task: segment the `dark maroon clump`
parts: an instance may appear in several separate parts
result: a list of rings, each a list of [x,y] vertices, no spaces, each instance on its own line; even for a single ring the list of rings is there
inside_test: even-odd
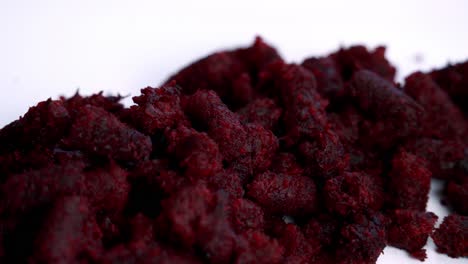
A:
[[[315,248],[317,248],[323,251],[333,252],[340,237],[341,219],[330,215],[323,214],[311,219],[305,224],[304,229],[304,235],[313,246]]]
[[[289,175],[300,175],[304,173],[304,170],[298,162],[298,161],[294,154],[284,152],[286,153],[278,153],[273,159],[271,166],[271,170],[276,173],[281,173]]]
[[[386,244],[386,219],[381,214],[377,213],[370,217],[362,216],[364,215],[355,216],[352,222],[344,225],[340,231],[340,236],[339,245],[336,252],[337,263],[348,263],[352,264],[356,263],[375,263],[377,259],[382,252]]]
[[[458,181],[454,180],[449,182],[446,188],[446,192],[447,198],[450,203],[455,211],[460,214],[463,215],[468,215],[468,178],[463,179],[465,180]]]
[[[430,187],[431,172],[427,168],[426,161],[412,154],[400,150],[392,159],[392,168],[389,174],[390,180],[388,188],[389,202],[393,208],[404,209],[410,209],[424,211],[428,200]]]
[[[269,172],[265,172],[256,176],[248,188],[248,195],[269,211],[289,215],[299,215],[310,214],[316,210],[317,204],[316,186],[313,180],[307,177],[300,175],[294,176]]]
[[[215,91],[227,104],[233,107],[237,107],[242,106],[251,101],[256,94],[254,87],[258,72],[269,63],[276,60],[281,60],[281,58],[275,49],[267,45],[261,38],[257,38],[251,47],[229,51],[217,52],[193,63],[168,79],[168,83],[174,81],[183,88],[185,93],[191,94],[198,90],[206,89]]]
[[[442,139],[463,138],[463,136],[467,135],[468,129],[466,122],[465,123],[463,114],[450,99],[447,93],[438,86],[429,75],[424,74],[420,72],[416,72],[406,78],[404,90],[408,94],[422,106],[425,108],[424,124],[423,133],[429,137],[435,137]]]
[[[319,252],[319,247],[305,236],[301,228],[296,225],[292,224],[285,224],[285,225],[280,232],[280,242],[285,249],[286,263],[306,263],[314,259]]]
[[[175,129],[167,132],[166,138],[169,143],[168,148],[168,152],[174,156],[176,161],[178,161],[178,166],[183,169],[186,176],[194,182],[198,179],[202,179],[211,177],[217,173],[222,169],[222,163],[221,156],[218,149],[218,145],[205,133],[194,130],[184,126],[180,126]]]
[[[437,220],[437,217],[434,213],[403,209],[397,209],[390,214],[390,222],[387,232],[388,243],[392,246],[407,250],[412,256],[421,260],[423,262],[426,257],[425,249],[422,249],[425,245],[429,236],[432,232],[434,225]]]
[[[416,102],[402,91],[394,86],[391,82],[368,70],[362,70],[356,72],[347,87],[346,92],[351,101],[355,103],[360,110],[373,119],[368,128],[369,141],[381,146],[381,147],[388,148],[393,146],[403,139],[418,134],[424,109]]]
[[[73,262],[78,259],[86,260],[95,258],[101,254],[102,246],[100,240],[102,234],[97,224],[93,218],[85,198],[78,196],[66,196],[57,200],[50,212],[46,217],[44,226],[38,234],[36,239],[34,256],[39,262],[50,263],[68,263]]]
[[[443,221],[441,225],[435,231],[432,235],[433,240],[436,245],[439,252],[444,253],[454,258],[461,257],[468,257],[468,216],[462,216],[453,214],[446,217]]]
[[[230,162],[240,157],[249,153],[250,149],[249,150],[248,135],[246,129],[239,120],[239,116],[234,113],[225,105],[214,91],[204,90],[200,90],[188,98],[186,110],[194,123],[198,126],[205,128],[209,136],[214,139],[219,146],[220,151],[226,161]]]
[[[41,102],[36,106],[30,108],[26,114],[18,120],[11,123],[0,130],[0,153],[5,153],[17,149],[23,150],[38,145],[43,145],[48,146],[56,144],[67,132],[71,124],[71,119],[70,114],[62,101],[55,101],[50,99],[46,101]]]
[[[380,210],[383,204],[384,200],[382,186],[381,182],[364,173],[358,172],[345,172],[344,174],[328,180],[323,189],[323,194],[325,198],[326,205],[329,211],[345,216],[347,215],[358,214],[369,211],[376,211]]]
[[[115,116],[98,107],[88,105],[81,107],[73,124],[70,129],[70,135],[64,140],[66,148],[77,149],[92,155],[104,157],[109,157],[121,161],[133,162],[149,158],[151,150],[151,143],[150,138],[120,122]]]
[[[455,178],[460,174],[465,174],[462,164],[465,158],[465,146],[461,142],[453,140],[443,140],[428,138],[418,138],[409,140],[404,144],[404,149],[413,154],[427,161],[427,166],[431,172],[434,178],[447,179]]]
[[[261,98],[253,101],[237,112],[239,114],[240,118],[243,123],[256,123],[262,125],[265,129],[274,130],[277,128],[278,122],[280,118],[282,113],[282,109],[278,107],[272,99],[266,98]]]
[[[123,105],[120,101],[125,97],[119,96],[121,95],[115,96],[104,96],[102,91],[98,93],[88,96],[81,96],[78,92],[73,96],[69,98],[64,97],[60,97],[60,98],[64,105],[74,118],[76,116],[77,112],[82,106],[89,105],[100,107],[111,113],[117,114],[124,109]]]
[[[241,233],[250,229],[255,230],[263,230],[265,225],[264,213],[263,208],[251,201],[246,199],[237,199],[232,202],[232,224],[238,233]]]
[[[309,58],[304,61],[301,65],[305,68],[312,72],[315,77],[317,81],[317,88],[320,93],[325,96],[334,96],[343,89],[343,82],[341,74],[341,70],[337,66],[337,65],[333,59],[329,57],[322,58]]]
[[[133,100],[137,105],[132,106],[125,115],[129,122],[133,124],[145,133],[150,135],[180,123],[184,123],[187,121],[181,106],[181,90],[179,87],[171,86],[165,86],[158,89],[148,87],[141,90],[142,95],[133,98]]]
[[[153,263],[170,264],[174,263],[187,264],[200,264],[202,262],[192,255],[183,252],[179,252],[169,248],[155,244],[133,243],[125,246],[120,245],[111,249],[98,258],[96,262],[108,264],[117,263]]]
[[[134,105],[127,107],[120,103],[122,96],[104,96],[102,92],[89,96],[75,95],[70,98],[40,102],[23,116],[0,130],[0,263],[137,263],[334,264],[375,263],[387,244],[407,250],[413,257],[423,260],[426,256],[423,248],[438,217],[426,210],[431,177],[445,180],[444,198],[450,208],[461,215],[468,215],[468,130],[466,100],[467,62],[426,74],[418,72],[411,74],[403,86],[394,82],[395,69],[384,56],[385,48],[368,49],[362,46],[343,48],[329,55],[311,57],[298,64],[285,63],[276,50],[257,37],[250,47],[218,52],[197,61],[176,73],[160,88],[143,88],[139,96],[133,97]],[[432,236],[440,251],[454,257],[467,255],[467,220],[465,216],[451,215]]]
[[[284,252],[284,248],[279,244],[277,240],[270,238],[261,232],[255,231],[247,231],[241,235],[239,239],[239,243],[236,249],[237,253],[234,263],[239,264],[243,263],[248,264],[254,264],[258,263],[263,264],[267,264],[272,263],[277,264],[282,263]]]
[[[468,108],[466,102],[468,99],[468,91],[466,88],[468,85],[468,62],[466,61],[461,63],[451,65],[451,64],[444,68],[432,71],[430,74],[434,81],[438,83],[441,88],[446,91],[451,98],[461,109],[465,114],[468,112]]]
[[[386,47],[378,47],[372,51],[369,51],[366,47],[357,45],[347,48],[343,48],[331,55],[331,57],[335,62],[344,80],[349,80],[356,71],[363,70],[369,70],[392,82],[396,72],[395,66],[394,68],[385,57]]]
[[[221,189],[230,195],[234,198],[239,198],[243,196],[245,192],[242,184],[242,180],[239,174],[235,170],[231,169],[224,169],[214,175],[208,179],[209,186],[216,190]]]
[[[64,195],[71,195],[78,194],[85,189],[84,176],[82,172],[84,165],[81,161],[64,165],[53,165],[37,170],[10,176],[2,186],[2,212],[8,215],[13,215],[30,211],[34,208],[49,204],[57,198]],[[66,175],[66,181],[63,176],[63,175]]]

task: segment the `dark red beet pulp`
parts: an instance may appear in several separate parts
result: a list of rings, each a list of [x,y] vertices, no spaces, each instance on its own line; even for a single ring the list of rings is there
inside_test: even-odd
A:
[[[216,53],[193,63],[174,75],[160,88],[144,88],[141,95],[133,98],[135,104],[127,109],[119,103],[121,97],[107,97],[100,94],[45,101],[30,109],[23,117],[0,130],[0,263],[238,263],[375,263],[386,244],[407,250],[414,257],[424,261],[427,237],[432,236],[440,252],[456,257],[468,257],[467,231],[468,195],[468,124],[466,117],[468,62],[451,66],[428,74],[417,72],[407,77],[404,87],[394,83],[395,69],[385,58],[382,46],[371,51],[362,46],[342,49],[328,56],[307,58],[301,65],[286,63],[274,49],[258,38],[251,47]],[[436,215],[425,211],[431,177],[447,180],[446,197],[456,215],[449,216],[433,234]]]

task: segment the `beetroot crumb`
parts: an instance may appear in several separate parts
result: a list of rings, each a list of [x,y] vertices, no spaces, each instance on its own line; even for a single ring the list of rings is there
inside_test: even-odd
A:
[[[468,257],[468,216],[450,215],[445,218],[440,226],[435,231],[432,235],[433,240],[436,245],[439,252],[444,253],[454,258],[461,257]]]
[[[237,199],[232,202],[232,222],[234,227],[239,234],[250,229],[254,230],[258,230],[260,231],[264,229],[264,213],[262,208],[253,202],[249,200],[245,199]]]
[[[290,215],[303,215],[313,213],[316,209],[317,205],[316,188],[313,180],[304,176],[294,176],[282,174],[277,174],[270,172],[265,172],[265,173],[257,175],[252,183],[248,186],[248,195],[269,211],[279,213]]]
[[[340,233],[341,235],[340,244],[337,250],[336,255],[339,263],[374,263],[382,252],[386,244],[386,220],[382,215],[378,213],[370,217],[357,216],[352,223],[342,226]],[[348,256],[354,256],[351,258]]]
[[[305,60],[302,64],[303,67],[307,69],[313,73],[317,80],[317,87],[319,92],[323,95],[332,97],[336,95],[343,87],[343,82],[340,70],[337,66],[334,60],[329,57],[323,58],[309,58]]]
[[[450,203],[450,204],[454,209],[456,212],[462,215],[468,215],[468,203],[467,205],[468,197],[468,178],[464,179],[466,180],[460,182],[454,181],[450,181],[447,186],[446,189],[447,198]]]
[[[271,165],[271,170],[274,172],[278,173],[282,173],[290,175],[299,175],[303,174],[304,170],[300,165],[297,160],[293,153],[278,153],[274,158]]]
[[[433,136],[441,139],[448,138],[459,138],[467,134],[468,128],[467,124],[464,120],[463,113],[456,106],[445,92],[432,80],[430,76],[419,72],[415,72],[406,78],[404,91],[412,97],[425,108],[424,132],[428,137]]]
[[[98,256],[101,252],[101,248],[100,239],[102,234],[92,217],[85,198],[77,196],[71,196],[62,198],[57,200],[53,208],[47,217],[46,225],[39,233],[36,240],[35,256],[41,261],[48,263],[69,263],[74,262],[85,256],[91,258]]]
[[[298,226],[291,224],[286,224],[280,235],[280,242],[285,249],[285,255],[290,263],[292,259],[311,260],[318,252],[318,248],[313,245],[315,244],[309,242],[302,231]]]
[[[416,101],[394,86],[391,82],[368,70],[362,70],[355,73],[346,89],[346,93],[349,98],[358,105],[359,109],[367,114],[376,121],[369,133],[378,133],[374,136],[382,136],[380,137],[370,138],[370,140],[376,140],[376,144],[382,147],[387,148],[396,144],[398,140],[419,134],[420,125],[424,110]]]
[[[374,50],[370,51],[363,46],[354,46],[347,48],[343,48],[331,55],[340,70],[343,80],[349,80],[354,73],[359,70],[369,70],[377,74],[390,81],[393,81],[396,71],[395,67],[390,64],[385,57],[385,47],[378,47]]]
[[[237,112],[240,116],[240,120],[244,123],[256,123],[262,125],[265,129],[272,130],[276,129],[280,118],[282,113],[282,109],[277,106],[274,101],[268,98],[264,98],[253,101]]]
[[[434,225],[437,220],[437,216],[430,212],[422,212],[413,210],[397,209],[390,216],[391,223],[389,225],[387,233],[388,243],[393,246],[407,250],[412,256],[422,261],[427,257],[424,249],[422,249],[426,243],[429,236],[432,232]]]
[[[392,164],[392,168],[389,175],[390,179],[389,190],[388,195],[390,196],[389,201],[394,208],[419,210],[424,211],[428,200],[430,185],[431,173],[427,168],[427,162],[424,160],[404,151],[400,151],[393,157]]]
[[[218,145],[205,133],[201,133],[189,128],[183,126],[179,126],[174,130],[168,132],[166,136],[169,143],[168,150],[169,153],[174,155],[175,159],[179,161],[179,167],[185,169],[185,173],[186,177],[191,179],[194,183],[198,179],[209,178],[222,169],[222,163],[221,156],[219,152]]]
[[[159,130],[163,130],[168,127],[172,127],[176,124],[183,124],[187,122],[186,118],[181,105],[181,89],[173,86],[165,86],[158,89],[148,87],[141,90],[142,95],[133,98],[133,100],[137,105],[130,107],[128,115],[131,123],[140,128],[145,133],[150,135],[153,134]]]
[[[231,169],[226,169],[228,170],[223,170],[219,172],[213,176],[208,179],[209,186],[215,188],[213,189],[218,189],[223,190],[234,198],[241,198],[244,194],[244,190],[241,179],[238,173]]]
[[[117,160],[131,162],[148,158],[151,151],[151,143],[150,139],[139,132],[123,124],[114,116],[103,109],[95,106],[86,105],[80,109],[77,114],[77,118],[72,126],[70,130],[70,134],[65,141],[65,145],[69,148],[78,149],[97,156],[111,157]]]
[[[355,214],[360,214],[367,211],[378,211],[382,207],[384,200],[382,187],[381,183],[370,176],[364,173],[355,172],[351,173],[346,172],[344,175],[333,178],[327,181],[323,189],[326,205],[329,211],[345,216]]]
[[[409,140],[404,146],[405,150],[413,154],[426,160],[428,168],[431,172],[433,177],[446,180],[451,178],[460,173],[460,168],[459,164],[462,163],[465,157],[464,148],[462,144],[458,141],[450,140],[442,140],[427,138],[421,138],[414,140]]]
[[[468,109],[465,103],[468,97],[468,93],[465,88],[468,83],[468,61],[452,65],[450,63],[447,67],[430,72],[431,77],[435,80],[444,91],[446,91],[451,98],[462,110],[465,114],[468,113]]]
[[[84,190],[84,176],[82,172],[85,165],[81,162],[77,162],[64,165],[53,165],[37,170],[11,176],[1,187],[3,196],[7,198],[1,200],[2,205],[1,208],[2,211],[13,215],[25,213],[35,208],[49,204],[62,195],[77,195]],[[62,178],[62,175],[67,175],[67,179],[65,182]]]
[[[387,244],[406,250],[413,257],[423,261],[426,257],[424,246],[431,235],[440,252],[455,257],[467,257],[468,143],[467,100],[468,61],[427,73],[415,72],[407,77],[404,84],[395,83],[395,69],[385,57],[385,48],[368,49],[362,46],[343,48],[329,55],[309,57],[299,65],[285,62],[276,50],[257,36],[252,46],[214,53],[191,64],[176,73],[160,88],[146,87],[133,99],[134,105],[127,107],[121,103],[122,96],[104,96],[102,92],[88,96],[79,95],[41,102],[27,111],[25,115],[0,130],[0,263],[221,263],[354,264],[375,263]],[[451,215],[432,233],[437,216],[425,211],[432,177],[445,181],[444,200],[448,208],[461,215]]]
[[[336,243],[338,242],[341,225],[340,221],[336,218],[330,215],[320,215],[316,218],[313,218],[307,222],[304,228],[304,234],[308,241],[316,248],[322,251],[330,251],[334,249]]]
[[[190,112],[191,121],[195,123],[199,123],[201,127],[206,127],[208,135],[218,144],[221,153],[225,161],[230,162],[248,153],[249,152],[248,135],[246,130],[240,121],[238,115],[229,110],[216,93],[212,91],[203,90],[199,90],[189,98],[185,111]]]
[[[236,250],[237,254],[236,261],[235,259],[234,263],[239,264],[274,264],[281,263],[283,258],[284,248],[279,244],[277,240],[270,238],[261,232],[255,231],[247,231],[241,235],[239,243]]]
[[[11,123],[0,130],[0,153],[2,153],[17,149],[26,149],[32,146],[41,145],[48,146],[56,144],[67,132],[71,124],[71,120],[70,113],[61,101],[54,101],[50,99],[40,103],[35,106],[30,108],[24,116],[18,120]]]
[[[103,254],[98,260],[99,263],[109,264],[116,263],[154,263],[169,264],[173,263],[188,264],[198,264],[203,263],[193,255],[180,252],[157,245],[149,244],[137,244],[121,245],[115,247]]]

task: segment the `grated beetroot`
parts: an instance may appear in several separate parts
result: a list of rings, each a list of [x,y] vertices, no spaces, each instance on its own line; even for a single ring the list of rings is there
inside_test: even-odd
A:
[[[390,214],[390,222],[387,233],[388,243],[390,245],[407,250],[411,255],[423,261],[426,257],[425,249],[422,249],[425,245],[429,236],[432,232],[434,225],[437,220],[437,216],[433,213],[414,210],[401,209],[397,209]]]
[[[468,216],[452,215],[448,215],[443,221],[439,228],[438,227],[432,235],[434,242],[437,246],[438,251],[446,254],[452,257],[468,257]]]
[[[0,263],[7,263],[273,263],[303,264],[316,263],[375,263],[387,244],[406,250],[414,257],[423,261],[426,256],[423,247],[431,235],[439,251],[453,257],[467,257],[468,171],[467,62],[426,73],[416,72],[407,77],[404,86],[394,83],[395,69],[384,56],[385,47],[369,50],[362,46],[343,48],[327,56],[306,58],[301,65],[286,63],[274,48],[258,37],[250,47],[215,53],[191,64],[174,75],[159,89],[146,87],[133,99],[134,105],[127,108],[120,103],[122,96],[105,96],[101,93],[86,97],[80,95],[41,102],[30,108],[24,116],[0,130]],[[445,218],[441,226],[432,233],[437,216],[425,210],[432,176],[446,181],[445,195],[451,209],[458,213]]]

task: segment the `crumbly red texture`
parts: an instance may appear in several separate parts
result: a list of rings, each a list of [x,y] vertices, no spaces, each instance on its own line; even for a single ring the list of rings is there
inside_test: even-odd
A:
[[[248,187],[248,195],[269,211],[286,215],[300,215],[313,213],[317,208],[316,187],[314,182],[311,178],[304,176],[293,176],[282,174],[278,174],[270,172],[265,172],[265,173],[257,175]]]
[[[428,74],[418,72],[409,76],[404,85],[394,83],[395,69],[384,57],[384,48],[369,50],[362,46],[344,48],[327,56],[306,58],[301,65],[286,63],[275,49],[258,37],[252,46],[213,54],[197,61],[176,73],[160,88],[145,87],[133,100],[135,105],[125,108],[120,102],[122,96],[105,96],[101,93],[40,102],[19,119],[0,129],[0,263],[11,263],[253,263],[321,264],[326,263],[375,263],[387,243],[408,250],[414,258],[425,259],[423,247],[432,230],[436,216],[425,211],[431,177],[447,180],[445,194],[451,209],[461,215],[467,215],[468,171],[466,106],[462,103],[466,97],[467,63],[454,65]],[[433,236],[439,250],[453,256],[466,256],[466,217],[450,216]]]
[[[182,109],[181,102],[181,89],[178,87],[173,85],[171,86],[164,86],[159,89],[155,89],[148,87],[141,90],[142,95],[132,98],[136,105],[130,107],[123,115],[129,122],[134,124],[146,134],[154,134],[154,133],[176,125],[177,124],[183,124],[187,121]]]
[[[101,244],[100,240],[102,233],[92,215],[85,198],[78,196],[66,196],[56,200],[44,222],[44,226],[37,235],[34,252],[34,256],[39,262],[50,263],[68,263],[76,261],[78,259],[92,259],[98,256],[101,251]]]
[[[408,153],[403,150],[399,150],[393,157],[391,170],[389,174],[390,179],[389,182],[388,202],[391,207],[401,209],[410,209],[422,211],[425,211],[426,206],[429,196],[431,173],[427,168],[426,161],[412,154]]]
[[[448,200],[453,207],[454,210],[458,213],[462,215],[468,215],[468,178],[464,179],[466,180],[460,181],[456,181],[456,180],[448,182],[446,189],[446,193]]]
[[[378,47],[371,51],[369,51],[366,47],[358,45],[348,48],[343,48],[329,56],[333,59],[339,70],[343,79],[348,81],[356,71],[363,70],[369,70],[374,72],[384,78],[390,81],[393,81],[396,71],[395,67],[391,65],[389,61],[385,57],[386,48],[381,46]]]
[[[309,58],[305,60],[301,65],[305,68],[313,73],[317,81],[317,88],[320,93],[325,96],[334,96],[343,89],[343,82],[341,74],[336,62],[332,58],[328,57],[322,58]]]
[[[323,190],[323,194],[325,198],[326,205],[329,211],[345,216],[352,214],[361,213],[369,211],[379,211],[383,205],[384,201],[382,186],[382,183],[368,175],[364,173],[356,172],[345,172],[344,174],[328,180],[325,185]]]
[[[182,126],[180,126],[176,129],[168,131],[166,137],[170,143],[167,150],[170,154],[174,155],[176,161],[178,161],[178,166],[184,170],[186,177],[194,182],[198,179],[203,178],[208,178],[212,177],[222,169],[222,163],[221,156],[219,152],[217,144],[205,133],[200,133],[193,129]]]
[[[374,263],[382,252],[386,244],[386,219],[383,215],[376,213],[370,216],[360,215],[354,216],[352,221],[343,225],[340,231],[339,247],[336,253],[337,263],[347,263],[351,264],[358,263]]]
[[[62,101],[55,101],[50,99],[40,103],[36,106],[30,108],[26,114],[18,120],[11,123],[0,130],[0,153],[6,153],[10,151],[19,149],[24,150],[28,149],[37,145],[44,145],[46,146],[53,145],[64,136],[69,128],[71,121],[69,112]]]
[[[389,245],[407,250],[411,255],[423,261],[426,257],[425,249],[422,249],[425,245],[429,236],[432,232],[434,225],[437,220],[437,216],[433,213],[414,210],[400,209],[395,209],[390,215],[390,223],[387,232],[387,237]]]
[[[402,139],[417,135],[419,131],[422,116],[424,113],[422,107],[410,97],[387,80],[373,72],[366,70],[360,70],[355,73],[345,91],[347,95],[358,108],[365,113],[372,119],[367,132],[370,137],[370,142],[385,148],[390,148],[395,146]]]
[[[466,88],[468,84],[468,61],[460,63],[451,65],[451,64],[444,68],[432,71],[430,74],[433,79],[450,96],[454,103],[458,105],[466,115],[468,112],[468,108],[466,104],[468,97],[468,91]]]
[[[249,123],[257,123],[261,125],[265,128],[273,131],[277,128],[279,119],[280,119],[282,113],[282,109],[275,104],[274,100],[267,98],[262,98],[253,101],[237,112],[239,115],[242,122],[246,124]]]
[[[118,120],[115,116],[101,108],[89,105],[81,107],[78,111],[76,119],[70,129],[70,133],[64,141],[65,148],[77,149],[92,155],[112,158],[116,160],[135,161],[143,159],[148,157],[151,151],[151,141],[149,137],[136,130],[130,128]]]
[[[468,217],[453,214],[446,217],[443,221],[441,225],[435,231],[432,235],[433,240],[436,245],[439,252],[444,253],[450,256],[455,258],[460,257],[468,257]]]
[[[451,100],[447,93],[439,87],[435,81],[428,75],[417,71],[406,78],[404,88],[405,92],[418,102],[425,110],[423,133],[427,136],[441,139],[462,138],[467,135],[468,129],[466,122],[465,123],[463,114],[460,110]]]
[[[453,139],[451,140],[444,140],[422,137],[423,138],[411,139],[404,144],[404,149],[413,154],[427,161],[427,165],[434,178],[444,179],[446,180],[454,178],[463,177],[468,174],[466,172],[463,168],[463,163],[467,156],[465,153],[466,145],[459,141]]]

